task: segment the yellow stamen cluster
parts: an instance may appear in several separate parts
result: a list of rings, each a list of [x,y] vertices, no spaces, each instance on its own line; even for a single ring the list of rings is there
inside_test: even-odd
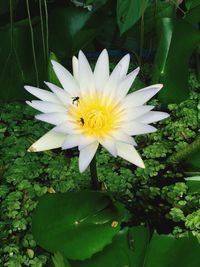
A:
[[[88,97],[82,96],[80,97],[78,102],[72,104],[69,110],[69,114],[77,124],[82,130],[85,135],[94,137],[99,138],[103,138],[111,133],[115,129],[119,126],[122,111],[119,105],[118,105],[109,99],[105,99],[102,97],[96,95]]]

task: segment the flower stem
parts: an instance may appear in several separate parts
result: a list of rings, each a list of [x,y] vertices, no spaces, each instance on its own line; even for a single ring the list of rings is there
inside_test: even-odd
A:
[[[92,189],[97,190],[101,189],[100,188],[100,183],[98,181],[97,171],[96,164],[96,155],[95,155],[92,160],[90,164],[91,181],[91,183]]]

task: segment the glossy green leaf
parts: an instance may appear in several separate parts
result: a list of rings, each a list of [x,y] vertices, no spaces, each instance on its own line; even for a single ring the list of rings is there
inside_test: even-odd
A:
[[[188,267],[196,267],[200,266],[200,247],[198,242],[196,238],[190,235],[187,237],[177,239],[171,235],[161,235],[154,233],[148,248],[144,263],[143,267],[171,267],[175,266]]]
[[[70,261],[71,267],[100,267],[104,266],[115,267],[127,266],[132,267],[170,267],[174,266],[189,267],[195,267],[200,266],[200,260],[199,255],[200,251],[200,247],[196,237],[192,236],[190,233],[186,236],[178,239],[171,235],[160,235],[154,232],[149,243],[149,236],[147,228],[143,227],[134,227],[132,228],[126,228],[120,231],[113,239],[112,244],[105,247],[103,251],[95,254],[89,259],[84,261]]]
[[[120,231],[120,223],[124,216],[121,206],[120,209],[115,206],[108,194],[102,192],[84,191],[79,192],[70,192],[62,194],[47,194],[41,198],[33,216],[33,234],[36,241],[40,246],[51,252],[60,251],[66,258],[71,259],[83,260],[90,257],[95,253],[103,249],[107,245],[112,242],[113,237]]]
[[[54,61],[58,62],[58,60],[56,56],[52,51],[49,56],[48,65],[48,81],[60,87],[62,87],[59,80],[56,75],[53,69],[53,67],[51,61],[51,60],[55,60]]]
[[[173,18],[174,16],[174,10],[173,5],[172,5],[168,2],[164,2],[158,1],[156,4],[153,2],[147,6],[144,16],[144,30],[145,34],[154,30],[155,30],[157,22],[158,23],[159,23],[159,19],[164,18]],[[138,26],[141,27],[141,25]]]
[[[194,192],[200,192],[200,176],[195,176],[193,177],[189,177],[185,178],[187,186],[188,186],[189,190],[189,192],[193,193]]]
[[[101,252],[94,254],[91,259],[83,261],[70,261],[72,267],[104,267],[102,266],[117,267],[127,266],[132,267],[141,267],[142,265],[149,236],[147,228],[140,226],[136,227],[130,228],[125,228],[118,233],[113,239],[112,244],[108,246]]]
[[[156,25],[161,22],[159,22],[161,18],[173,18],[175,13],[174,12],[174,7],[168,2],[162,2],[158,1],[157,3],[153,2],[150,2],[147,7],[144,14],[144,25],[143,29],[144,33],[144,48],[150,49],[155,41],[155,39]],[[141,39],[141,22],[139,21],[124,35],[123,42],[123,48],[133,52],[135,55],[136,51],[140,51],[140,42],[137,41]],[[157,47],[157,42],[156,44],[156,49]],[[145,56],[145,54],[142,55]]]
[[[59,58],[63,59],[66,57],[70,57],[74,54],[79,50],[85,47],[88,43],[92,41],[100,29],[103,24],[99,25],[99,20],[100,18],[98,12],[94,13],[86,9],[74,7],[64,7],[60,8],[56,8],[48,15],[50,16],[49,21],[50,21],[49,28],[50,34],[49,32],[50,40],[49,38],[50,44],[50,50],[54,52]]]
[[[144,0],[140,1],[136,0],[117,0],[117,20],[120,31],[120,34],[122,34],[131,28],[139,19],[144,13],[148,3],[148,0]]]
[[[160,28],[160,32],[161,36],[155,60],[154,66],[153,83],[164,83],[164,88],[159,92],[159,97],[164,106],[170,103],[178,103],[184,100],[188,97],[189,93],[188,84],[188,68],[190,57],[200,41],[200,33],[194,26],[187,22],[182,19],[176,20],[166,18],[161,20]]]

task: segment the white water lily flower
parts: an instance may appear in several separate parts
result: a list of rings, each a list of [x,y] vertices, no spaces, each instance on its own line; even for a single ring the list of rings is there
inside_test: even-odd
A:
[[[48,132],[32,145],[27,151],[36,152],[57,148],[68,149],[78,146],[80,152],[79,157],[79,167],[81,173],[87,168],[94,156],[100,144],[111,153],[114,157],[119,156],[128,161],[144,169],[144,163],[135,148],[136,142],[132,136],[140,134],[155,132],[156,128],[147,124],[167,118],[169,115],[163,112],[152,111],[153,106],[143,105],[162,88],[161,84],[153,85],[129,94],[127,94],[133,82],[139,71],[139,67],[127,75],[130,59],[129,55],[124,56],[109,75],[109,62],[107,50],[103,50],[98,59],[93,73],[84,53],[80,51],[78,58],[73,57],[72,61],[73,71],[73,75],[57,62],[52,61],[53,68],[63,88],[63,89],[51,83],[45,82],[51,91],[49,91],[29,86],[25,86],[26,90],[41,100],[27,101],[27,104],[43,113],[36,116],[36,119],[47,122],[55,126]]]

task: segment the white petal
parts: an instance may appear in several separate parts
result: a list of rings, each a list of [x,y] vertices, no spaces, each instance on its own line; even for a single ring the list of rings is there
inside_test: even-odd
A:
[[[106,99],[107,102],[109,97],[111,101],[114,97],[115,97],[120,77],[121,69],[121,65],[118,65],[118,67],[115,67],[115,68],[111,74],[104,88],[103,89],[103,98]]]
[[[155,107],[153,106],[149,106],[145,105],[147,106],[141,106],[129,108],[130,109],[125,110],[125,114],[123,116],[123,120],[126,121],[130,121],[142,116],[143,115],[146,113],[147,113]]]
[[[45,113],[58,112],[65,112],[67,111],[65,107],[61,105],[45,101],[35,100],[31,101],[26,101],[27,104],[32,107],[40,111]]]
[[[124,123],[122,127],[123,131],[129,135],[136,135],[150,133],[155,132],[157,129],[154,127],[150,125],[142,123],[135,121],[133,121],[128,123]]]
[[[59,87],[51,83],[47,82],[44,83],[50,88],[50,89],[57,97],[65,106],[68,106],[68,104],[72,103],[72,99],[71,97],[66,91]]]
[[[117,91],[117,98],[120,99],[124,97],[125,97],[133,83],[135,79],[139,72],[140,68],[139,67],[127,75],[124,79],[120,81]]]
[[[79,150],[81,150],[85,147],[89,145],[95,141],[97,140],[95,138],[83,135],[80,135],[80,137]]]
[[[105,148],[107,149],[109,153],[115,157],[117,156],[117,151],[116,142],[114,138],[109,137],[105,137],[104,139],[99,140],[100,144]]]
[[[65,90],[72,96],[78,96],[79,94],[79,88],[70,72],[66,69],[60,64],[57,62],[52,60],[51,63],[52,61],[53,68],[60,82]]]
[[[108,54],[106,49],[104,49],[101,53],[98,59],[94,70],[94,74],[95,88],[99,91],[103,90],[103,88],[107,81],[109,77],[109,61]]]
[[[138,120],[142,122],[143,123],[151,123],[156,122],[169,117],[170,115],[168,113],[155,111],[151,111],[146,114],[138,118]]]
[[[60,124],[53,128],[54,131],[62,133],[71,134],[79,134],[81,132],[80,129],[81,128],[78,128],[77,124],[73,123],[75,122],[70,121],[66,121],[66,122]]]
[[[46,90],[40,89],[36,87],[28,86],[24,86],[25,89],[30,93],[35,96],[44,101],[47,101],[55,103],[60,103],[59,99],[52,93]]]
[[[113,137],[118,141],[122,142],[136,146],[137,146],[137,144],[134,139],[134,138],[129,135],[128,135],[121,130],[117,130],[119,131],[114,131],[112,134]]]
[[[79,135],[67,135],[65,139],[65,140],[62,145],[62,149],[69,149],[75,147],[79,145]]]
[[[30,152],[36,152],[48,150],[57,148],[61,147],[66,137],[66,134],[56,133],[53,131],[51,130],[44,135],[38,140],[33,144],[31,146],[28,150]]]
[[[128,54],[124,56],[119,62],[116,67],[119,65],[121,66],[120,78],[122,79],[127,74],[129,66],[130,60],[130,55]]]
[[[79,81],[78,74],[78,60],[74,55],[72,58],[72,66],[74,79],[78,82]]]
[[[50,113],[40,114],[35,116],[36,119],[47,122],[54,125],[58,125],[62,123],[67,122],[68,118],[67,114],[66,113],[62,113],[54,112],[55,113]]]
[[[134,164],[139,167],[144,168],[145,168],[143,161],[140,156],[136,149],[135,150],[134,146],[120,142],[117,142],[117,146],[118,156],[119,156],[128,161]]]
[[[94,79],[92,71],[87,59],[81,50],[79,53],[78,62],[80,63],[78,64],[79,68],[78,70],[79,78],[79,82],[81,90],[81,93],[85,94],[87,92],[93,93],[92,92],[94,89]]]
[[[97,141],[89,145],[81,150],[80,149],[79,160],[79,169],[81,173],[87,168],[94,156],[97,150],[99,144]]]
[[[139,106],[144,104],[145,103],[157,93],[163,86],[162,84],[156,84],[142,89],[134,92],[130,94],[129,94],[123,99],[123,103],[122,103],[124,107]]]

